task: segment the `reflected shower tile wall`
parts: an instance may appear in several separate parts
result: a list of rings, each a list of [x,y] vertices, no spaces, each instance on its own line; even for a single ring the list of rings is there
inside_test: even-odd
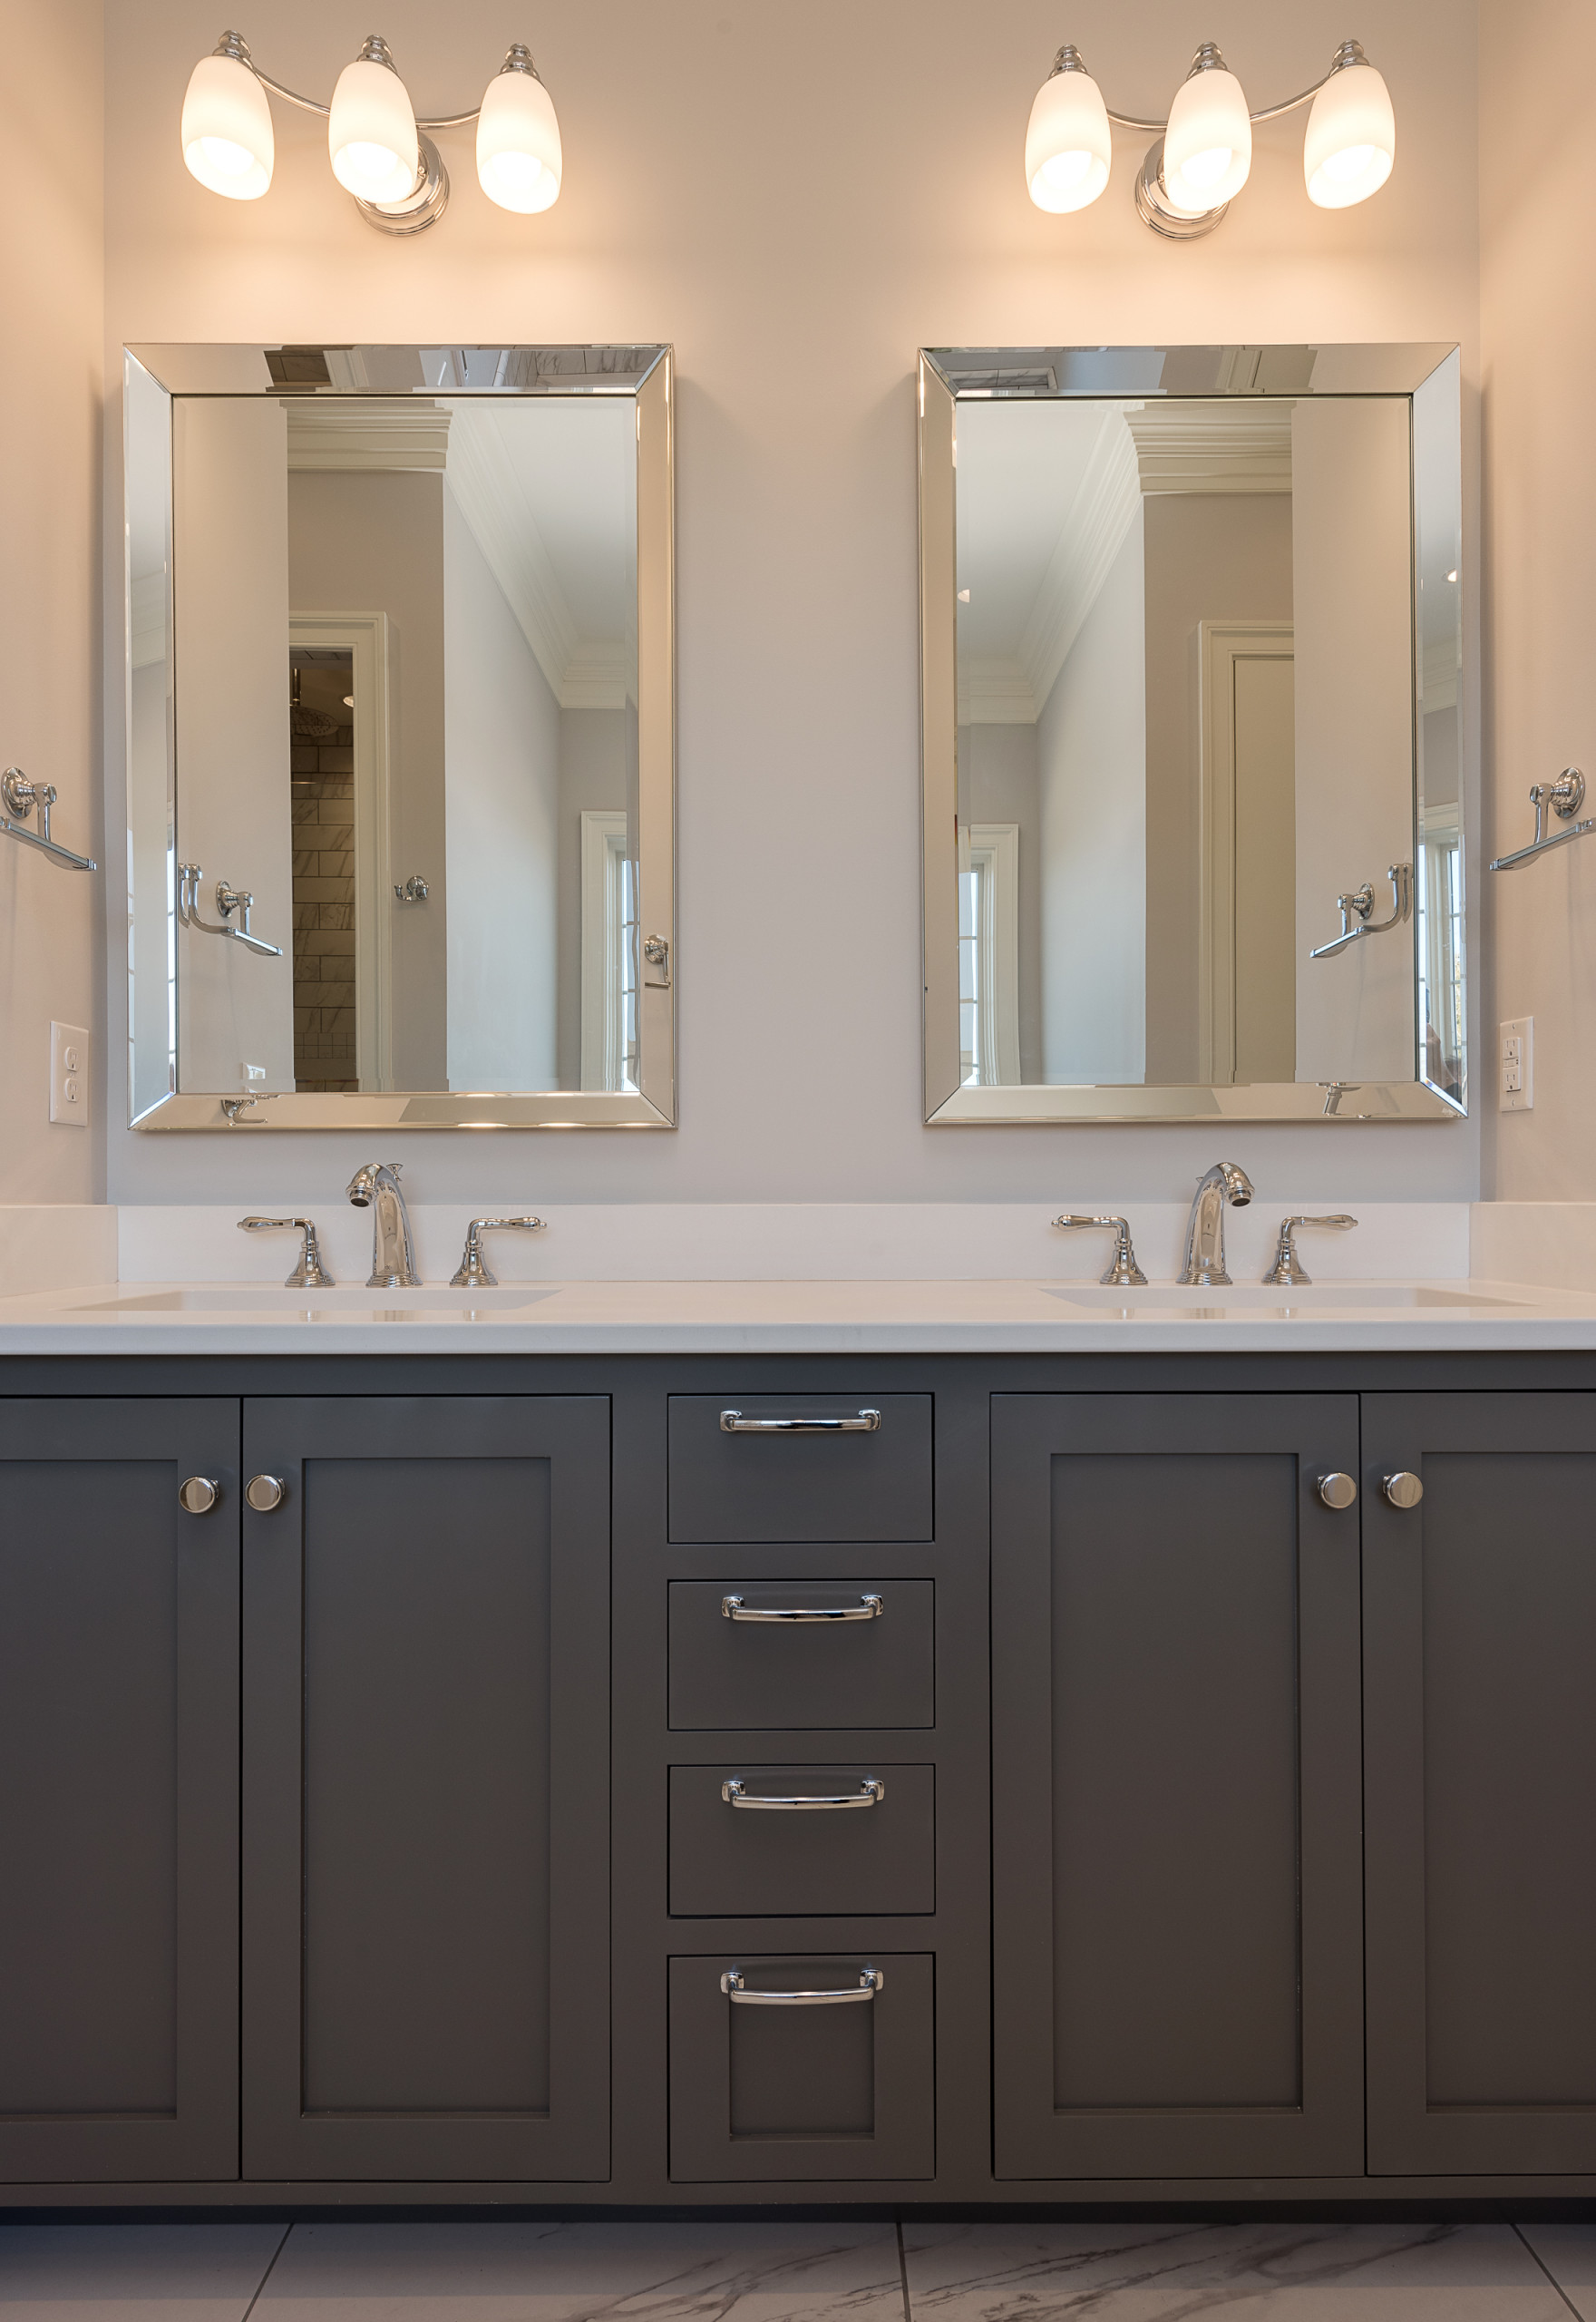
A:
[[[348,729],[342,729],[337,742],[318,746],[296,746],[292,754],[294,1024],[296,1087],[301,1091],[340,1091],[355,1089],[354,782]]]

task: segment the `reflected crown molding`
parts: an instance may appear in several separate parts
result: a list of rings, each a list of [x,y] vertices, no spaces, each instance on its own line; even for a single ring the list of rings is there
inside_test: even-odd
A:
[[[1289,494],[1291,490],[1292,404],[1288,400],[1251,404],[1146,405],[1127,407],[1124,419],[1134,444],[1143,496],[1171,494]]]
[[[431,404],[348,398],[323,401],[285,398],[288,472],[443,472],[447,466],[452,411]]]

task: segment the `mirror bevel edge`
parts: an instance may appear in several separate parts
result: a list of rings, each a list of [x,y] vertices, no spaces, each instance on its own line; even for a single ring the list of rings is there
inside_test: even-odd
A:
[[[1181,1123],[1228,1120],[1299,1122],[1454,1121],[1467,1117],[1467,1045],[1461,1100],[1432,1084],[1416,1010],[1416,1077],[1411,1080],[1350,1083],[1120,1084],[1020,1083],[969,1087],[959,1084],[957,771],[958,695],[956,626],[956,387],[943,366],[949,355],[1013,359],[1037,350],[921,348],[919,354],[918,423],[922,805],[922,1012],[926,1126]],[[1407,397],[1411,434],[1418,426],[1420,389],[1461,482],[1460,348],[1453,342],[1334,346],[1339,375],[1322,393]],[[1418,545],[1423,525],[1421,463],[1416,441],[1410,464],[1414,594],[1413,668],[1416,729],[1422,708]],[[979,390],[982,400],[1092,400],[1114,394],[1112,385]],[[1415,731],[1412,813],[1416,869],[1423,801],[1422,737]],[[1202,395],[1265,396],[1270,390],[1240,386],[1179,390],[1182,400]],[[1071,352],[1192,355],[1213,350],[1167,347]],[[1411,939],[1416,996],[1419,912],[1414,908]],[[1279,391],[1287,399],[1312,395],[1312,385]],[[1464,810],[1461,729],[1458,745],[1459,814]],[[1458,633],[1463,634],[1460,542]]]
[[[674,1128],[676,1125],[676,740],[674,508],[674,349],[667,344],[638,344],[649,359],[621,390],[612,385],[599,391],[628,394],[637,412],[638,632],[638,932],[659,936],[667,946],[665,981],[653,981],[639,961],[637,1091],[405,1091],[268,1094],[240,1103],[238,1092],[183,1092],[175,1088],[175,1047],[169,1050],[166,1094],[141,1108],[133,1049],[137,931],[130,846],[123,845],[128,870],[128,1124],[144,1133],[247,1131],[307,1132],[360,1128],[448,1129]],[[206,358],[248,352],[247,346],[125,344],[123,353],[124,637],[123,641],[127,828],[132,833],[134,761],[130,509],[133,481],[127,388],[136,376],[163,395],[166,417],[162,483],[166,518],[165,649],[168,941],[175,912],[172,880],[176,771],[170,714],[176,683],[171,561],[171,407],[176,393],[280,395],[281,386],[219,387],[204,380]],[[596,392],[574,380],[520,391],[543,397]],[[181,384],[185,356],[200,374],[192,389]]]

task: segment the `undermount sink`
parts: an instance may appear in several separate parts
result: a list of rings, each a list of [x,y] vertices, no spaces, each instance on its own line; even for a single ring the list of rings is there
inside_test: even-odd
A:
[[[411,1289],[371,1289],[366,1287],[274,1288],[238,1285],[137,1291],[85,1303],[78,1312],[150,1313],[173,1312],[278,1314],[298,1320],[400,1322],[414,1319],[476,1316],[520,1312],[554,1294],[550,1288],[524,1283],[466,1289],[429,1284]]]
[[[1100,1284],[1045,1285],[1048,1294],[1077,1308],[1125,1315],[1156,1314],[1161,1321],[1177,1315],[1198,1319],[1251,1314],[1288,1314],[1305,1319],[1340,1312],[1399,1309],[1505,1309],[1516,1302],[1468,1292],[1405,1283],[1276,1285],[1270,1283],[1192,1286],[1153,1283],[1138,1289]]]

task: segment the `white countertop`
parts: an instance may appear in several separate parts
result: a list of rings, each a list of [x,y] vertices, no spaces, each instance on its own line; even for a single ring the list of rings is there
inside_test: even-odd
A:
[[[0,1355],[74,1355],[771,1353],[1463,1351],[1596,1348],[1596,1294],[1485,1281],[1328,1283],[1289,1292],[1245,1283],[1228,1290],[1186,1290],[1156,1282],[1138,1291],[1111,1291],[1076,1281],[520,1282],[476,1294],[432,1284],[417,1292],[290,1291],[255,1284],[125,1283],[0,1299]]]

